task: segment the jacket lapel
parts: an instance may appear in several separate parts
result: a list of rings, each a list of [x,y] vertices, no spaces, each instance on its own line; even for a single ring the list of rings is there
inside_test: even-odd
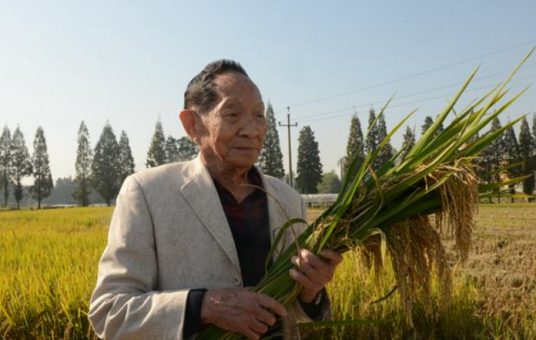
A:
[[[286,198],[279,194],[276,188],[270,184],[270,183],[258,168],[257,169],[261,175],[264,187],[267,193],[267,199],[270,225],[271,241],[272,245],[284,224],[288,221],[287,215],[289,212],[286,202],[283,200]],[[275,261],[279,255],[289,244],[288,236],[289,236],[288,228],[281,241],[277,246],[276,250],[273,257]]]
[[[181,192],[199,219],[212,235],[216,241],[225,252],[240,273],[240,266],[234,240],[213,181],[205,167],[199,158],[192,161],[192,165],[190,179],[180,188]]]

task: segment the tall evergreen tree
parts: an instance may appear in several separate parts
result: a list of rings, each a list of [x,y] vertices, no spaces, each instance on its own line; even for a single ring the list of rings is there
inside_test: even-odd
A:
[[[280,179],[284,178],[283,156],[281,150],[281,149],[274,111],[271,103],[268,103],[266,111],[267,129],[263,148],[259,156],[258,163],[259,168],[266,174]]]
[[[24,193],[24,189],[22,183],[22,178],[32,175],[32,165],[30,161],[30,156],[27,147],[25,143],[24,136],[19,127],[18,126],[13,135],[11,146],[12,171],[12,180],[15,186],[14,195],[18,207],[20,210],[20,201],[22,200]]]
[[[434,121],[431,116],[427,116],[426,115],[425,120],[421,128],[421,135],[425,133],[432,125],[434,122]],[[444,127],[442,122],[435,134],[435,137],[444,131]]]
[[[363,144],[364,138],[362,130],[360,121],[356,113],[351,117],[350,131],[349,136],[347,141],[346,154],[342,166],[343,167],[342,171],[345,177],[347,175],[348,169],[351,163],[355,159],[357,159],[356,168],[359,168],[364,161],[365,157],[364,145]]]
[[[421,135],[425,133],[432,125],[434,121],[433,120],[431,116],[427,116],[426,115],[425,120],[421,128]]]
[[[129,143],[129,139],[125,131],[122,131],[120,138],[119,145],[119,184],[122,184],[127,177],[135,172],[135,164],[134,159],[132,155],[132,151]]]
[[[173,137],[169,135],[166,140],[165,147],[165,152],[166,162],[168,163],[177,162],[179,159],[179,157],[178,140]]]
[[[496,171],[501,167],[501,163],[504,158],[505,149],[504,136],[501,136],[493,141],[486,149],[482,154],[483,154],[487,172],[487,177],[486,179],[488,183],[496,183],[500,181],[500,174]],[[496,117],[492,120],[492,124],[489,133],[492,133],[502,128],[501,123],[498,117]],[[500,199],[499,195],[500,191],[498,188],[496,191],[497,192],[499,203]],[[490,201],[491,203],[491,196]]]
[[[7,207],[9,195],[9,185],[11,181],[10,179],[12,171],[11,150],[11,134],[9,128],[5,126],[1,135],[0,140],[0,187],[2,187],[4,192],[4,206]]]
[[[187,161],[193,159],[197,156],[198,152],[198,148],[197,144],[193,142],[190,138],[185,136],[186,137],[182,137],[177,140],[178,150],[178,161]]]
[[[113,199],[117,196],[120,187],[119,178],[119,148],[116,137],[110,124],[108,122],[105,126],[95,147],[94,156],[91,168],[93,176],[93,184],[96,190],[109,207],[111,204]]]
[[[408,125],[405,132],[403,136],[403,141],[401,149],[402,149],[402,154],[400,156],[405,157],[408,152],[412,149],[416,142],[415,133]]]
[[[305,194],[318,193],[318,185],[322,178],[322,165],[320,161],[318,142],[315,139],[312,129],[308,126],[304,126],[300,132],[298,142],[299,143],[298,150],[297,172],[296,185],[300,192]]]
[[[44,132],[42,127],[38,127],[34,141],[34,152],[32,157],[33,175],[35,179],[33,186],[30,187],[29,192],[32,197],[38,201],[38,209],[40,209],[42,200],[50,195],[54,184],[52,178],[50,167],[49,158]]]
[[[533,124],[532,126],[533,138],[536,144],[536,113],[534,113],[533,116]],[[536,145],[535,148],[534,153],[536,153]]]
[[[510,126],[505,132],[503,140],[504,140],[504,148],[505,146],[503,157],[505,165],[513,165],[519,162],[519,145],[515,133],[514,128]],[[520,167],[512,167],[507,170],[507,174],[509,178],[513,178],[520,175]],[[515,184],[509,184],[509,191],[512,195],[516,193]],[[513,198],[511,198],[511,202],[513,202]]]
[[[375,168],[377,169],[381,168],[384,164],[388,163],[394,155],[394,150],[390,142],[387,142],[382,149],[378,155],[375,161]],[[382,143],[388,135],[388,133],[385,120],[385,116],[383,114],[378,118],[377,127],[377,135],[378,145]]]
[[[167,163],[166,154],[166,139],[164,134],[163,127],[160,120],[158,120],[155,127],[155,131],[153,135],[147,156],[146,167],[149,168],[158,166]]]
[[[378,136],[377,124],[373,126],[374,122],[376,121],[376,117],[375,110],[371,108],[369,112],[368,125],[368,136],[366,136],[365,151],[366,154],[370,154],[376,151],[380,143]]]
[[[523,181],[523,192],[528,195],[532,195],[534,190],[535,184],[534,173],[536,169],[533,153],[535,142],[530,130],[526,117],[524,117],[521,124],[519,136],[519,151],[520,159],[525,162],[522,167],[523,174],[532,175],[532,176]]]
[[[78,145],[77,150],[77,156],[75,166],[75,170],[76,172],[74,180],[76,187],[72,195],[79,205],[86,207],[90,204],[91,187],[92,175],[91,170],[93,159],[93,152],[91,148],[89,132],[83,120],[79,126],[77,141]]]

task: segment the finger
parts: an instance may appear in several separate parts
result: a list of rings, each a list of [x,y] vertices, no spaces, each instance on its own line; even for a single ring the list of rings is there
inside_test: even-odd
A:
[[[258,340],[261,338],[260,334],[257,333],[252,330],[248,327],[244,327],[244,329],[239,332],[249,339],[254,340]]]
[[[338,265],[341,263],[342,263],[343,259],[342,255],[339,253],[330,249],[323,249],[320,253],[321,256],[329,260],[329,262],[337,266]]]
[[[310,252],[304,254],[305,256],[303,257],[301,263],[299,260],[295,260],[302,265],[298,266],[301,272],[305,273],[314,281],[320,282],[325,284],[331,280],[333,276],[335,268],[334,264],[324,262],[324,261],[314,254]]]
[[[286,317],[288,313],[286,309],[283,304],[282,304],[278,301],[266,295],[258,293],[258,298],[257,300],[261,307],[268,309],[276,313],[280,316],[282,317]]]
[[[251,316],[249,319],[248,323],[248,327],[255,333],[259,335],[265,334],[268,329],[268,325],[258,320],[255,316]]]
[[[321,260],[320,258],[313,253],[305,249],[300,250],[301,258],[297,260],[299,264],[303,265],[303,263],[307,263],[315,268],[320,271],[324,272],[328,270],[329,269],[329,265]],[[298,265],[298,267],[302,267],[300,266]]]
[[[323,288],[323,285],[312,281],[306,276],[294,269],[291,269],[289,272],[290,277],[300,284],[306,289],[312,291],[318,291]]]
[[[264,308],[259,305],[255,310],[253,313],[257,319],[266,325],[267,325],[271,326],[275,324],[276,320],[276,319],[273,314],[266,309]]]
[[[323,284],[328,283],[332,276],[330,268],[326,264],[325,268],[316,268],[312,266],[309,263],[305,262],[299,266],[299,271],[307,277],[312,281],[319,284]]]

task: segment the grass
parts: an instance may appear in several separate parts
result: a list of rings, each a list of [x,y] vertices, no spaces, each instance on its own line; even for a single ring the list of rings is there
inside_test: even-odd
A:
[[[343,264],[329,288],[333,306],[333,318],[340,320],[358,319],[367,320],[386,319],[385,323],[308,330],[304,339],[529,339],[536,337],[536,206],[527,204],[481,204],[468,263],[459,266],[452,251],[453,241],[446,239],[450,265],[455,268],[453,282],[453,303],[447,307],[441,307],[435,294],[432,298],[434,312],[427,316],[421,305],[416,305],[413,313],[414,329],[406,324],[397,293],[380,302],[373,303],[390,292],[395,282],[390,266],[379,275],[363,265],[360,256],[347,253]],[[87,321],[88,302],[96,281],[98,261],[106,243],[108,225],[112,210],[108,208],[75,208],[38,211],[0,211],[0,339],[96,339]],[[320,214],[321,210],[311,210],[310,221]]]
[[[65,209],[34,211],[29,210],[0,212],[0,300],[0,337],[7,339],[97,339],[90,330],[87,318],[90,294],[96,282],[97,264],[106,243],[107,229],[111,214],[111,209],[103,208],[90,208],[86,209]]]

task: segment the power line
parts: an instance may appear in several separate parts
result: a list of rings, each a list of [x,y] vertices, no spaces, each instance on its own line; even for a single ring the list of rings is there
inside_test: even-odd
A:
[[[325,117],[308,118],[300,119],[296,120],[301,123],[305,122],[316,121],[331,119],[344,117],[353,114],[365,113],[368,111],[353,111],[355,112],[341,114],[333,116]],[[389,106],[389,108],[393,108],[410,105],[414,104],[452,96],[456,94],[456,92],[452,93],[428,98],[425,99],[408,102],[395,105]],[[471,92],[495,87],[497,84],[490,85],[464,91],[467,92]],[[511,82],[521,81],[536,78],[536,74],[531,76],[514,80]],[[386,103],[384,101],[377,103]],[[347,111],[351,109],[351,108],[344,110]]]
[[[287,106],[293,108],[303,106],[328,100],[341,97],[360,92],[384,86],[420,76],[449,68],[455,66],[490,56],[501,53],[523,46],[536,42],[536,38],[519,44],[491,52],[475,57],[456,62],[429,70],[406,76],[389,81],[365,87],[359,89],[338,94],[313,100],[292,104]]]
[[[295,119],[301,121],[320,116],[323,116],[329,114],[347,111],[352,109],[368,107],[380,104],[385,103],[385,100],[384,100],[374,102],[365,104],[355,105],[346,108],[314,114],[313,115],[301,116],[296,117]],[[463,82],[456,83],[431,89],[425,90],[402,96],[394,98],[393,101],[397,101],[406,98],[413,97],[419,95],[428,93],[452,87],[459,86],[465,84]],[[495,77],[500,75],[509,74],[511,73],[511,70],[508,71],[500,72],[480,77],[474,78],[473,82],[479,81]],[[535,67],[536,63],[525,67],[522,69],[529,69]]]

